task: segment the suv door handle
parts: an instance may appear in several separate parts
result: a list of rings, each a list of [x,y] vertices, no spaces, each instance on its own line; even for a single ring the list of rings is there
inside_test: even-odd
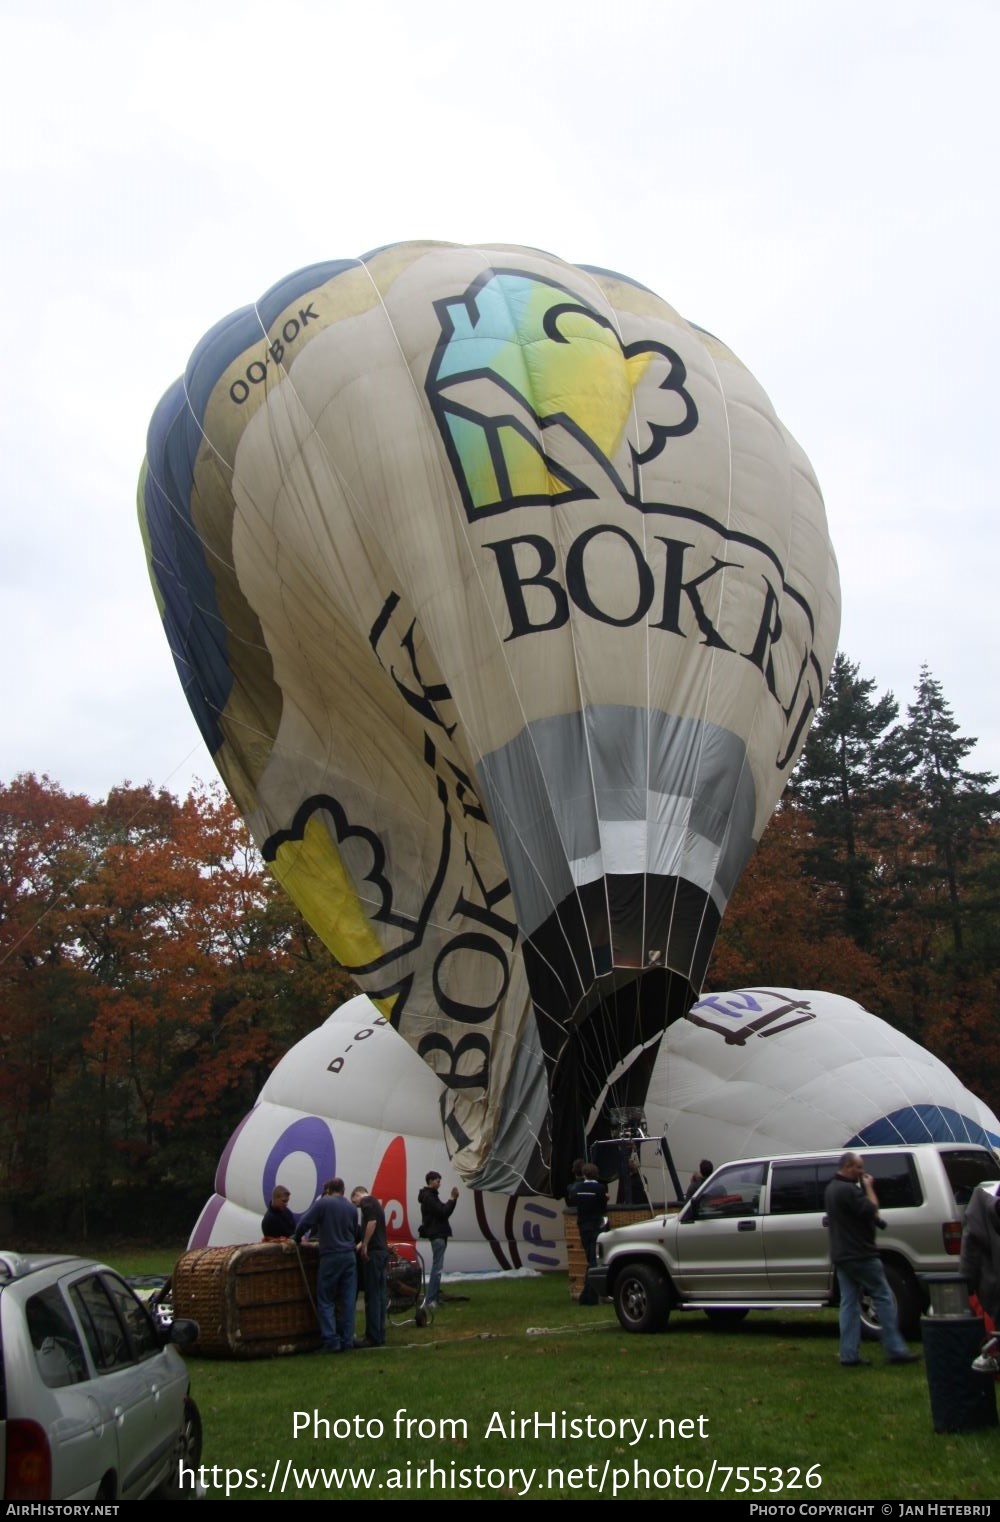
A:
[[[752,1219],[745,1219],[739,1221],[737,1228],[738,1231],[754,1231],[756,1228],[756,1222]]]

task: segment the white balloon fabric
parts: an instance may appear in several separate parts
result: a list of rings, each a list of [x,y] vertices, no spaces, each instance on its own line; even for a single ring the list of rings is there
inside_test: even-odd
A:
[[[446,1155],[443,1133],[446,1089],[364,995],[343,1005],[284,1057],[265,1084],[256,1106],[238,1126],[219,1161],[214,1192],[191,1234],[190,1247],[258,1241],[261,1218],[276,1182],[290,1189],[293,1214],[302,1215],[329,1176],[341,1175],[349,1189],[363,1183],[383,1201],[391,1240],[419,1244],[417,1195],[430,1168],[442,1173],[442,1192],[461,1186],[446,1263],[449,1272],[564,1268],[564,1206],[560,1199],[466,1190]],[[654,1069],[646,1108],[649,1136],[665,1135],[683,1183],[706,1155],[717,1164],[744,1156],[891,1143],[958,1140],[1000,1148],[1000,1121],[937,1058],[850,999],[819,991],[755,988],[707,995],[668,1030]],[[647,1183],[654,1200],[673,1191],[651,1175]]]
[[[849,998],[825,992],[774,988],[752,988],[707,995],[667,1031],[652,1077],[645,1107],[650,1135],[666,1134],[678,1170],[685,1181],[703,1157],[714,1161],[812,1150],[940,1141],[967,1141],[1000,1148],[1000,1121],[939,1059]]]
[[[189,1247],[224,1245],[260,1240],[261,1218],[276,1183],[291,1190],[290,1208],[297,1217],[304,1213],[329,1178],[341,1176],[349,1190],[361,1183],[383,1202],[391,1241],[420,1244],[418,1193],[429,1170],[441,1172],[443,1199],[457,1183],[460,1187],[446,1262],[448,1272],[564,1268],[563,1203],[531,1196],[513,1197],[466,1189],[448,1159],[442,1128],[444,1085],[395,1031],[366,996],[360,995],[334,1010],[324,1024],[294,1046],[271,1073],[255,1106],[235,1130],[219,1162],[214,1192],[194,1226]]]

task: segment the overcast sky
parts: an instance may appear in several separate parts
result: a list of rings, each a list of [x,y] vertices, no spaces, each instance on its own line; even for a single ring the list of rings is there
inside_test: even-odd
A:
[[[186,790],[192,778],[216,775],[180,692],[148,583],[133,501],[150,413],[206,328],[299,266],[412,238],[526,243],[632,275],[724,340],[748,364],[815,465],[844,582],[841,647],[906,708],[924,662],[941,682],[963,734],[980,738],[970,764],[999,771],[995,355],[999,346],[996,61],[1000,54],[1000,7],[992,0],[841,0],[600,1],[507,0],[503,7],[326,0],[176,0],[171,4],[0,0],[5,81],[0,110],[0,258],[4,271],[2,636],[6,670],[0,781],[30,769],[97,797],[125,778]]]

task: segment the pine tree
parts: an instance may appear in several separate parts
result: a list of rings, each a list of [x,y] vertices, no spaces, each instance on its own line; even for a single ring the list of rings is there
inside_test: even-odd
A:
[[[875,698],[876,680],[860,676],[860,667],[841,652],[836,657],[830,681],[791,789],[792,795],[811,812],[815,845],[809,864],[818,877],[837,886],[842,908],[841,928],[865,951],[873,946],[882,909],[877,874],[882,820],[898,786],[900,753],[890,728],[899,711],[892,692]]]
[[[913,881],[926,916],[946,923],[957,962],[963,962],[974,923],[988,904],[984,899],[982,871],[996,861],[996,823],[1000,814],[1000,795],[994,773],[965,771],[962,764],[976,744],[975,740],[961,736],[940,684],[923,665],[914,703],[909,706],[907,721],[895,734],[910,784],[909,797],[914,840]]]

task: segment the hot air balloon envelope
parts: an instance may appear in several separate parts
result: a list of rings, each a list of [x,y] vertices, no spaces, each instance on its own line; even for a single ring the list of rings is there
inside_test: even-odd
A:
[[[587,1118],[601,1108],[613,1072],[617,1099],[644,1092],[656,1039],[698,992],[724,907],[797,757],[832,663],[839,617],[837,580],[820,493],[806,459],[747,370],[724,345],[632,280],[523,248],[409,244],[300,271],[208,333],[153,418],[139,496],[152,576],[180,676],[209,748],[272,868],[323,939],[447,1087],[447,1141],[461,1175],[487,1188],[542,1187],[583,1145]]]

